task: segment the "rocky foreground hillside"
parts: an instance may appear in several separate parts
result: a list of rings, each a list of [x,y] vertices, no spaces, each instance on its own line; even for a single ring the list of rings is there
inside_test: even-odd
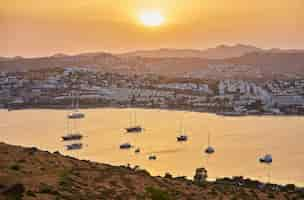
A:
[[[174,178],[168,174],[164,177],[151,177],[147,171],[136,168],[124,167],[122,166],[118,167],[86,161],[78,160],[70,157],[64,156],[57,152],[51,153],[33,148],[24,148],[0,143],[0,200],[4,199],[15,200],[21,199],[30,200],[34,199],[41,200],[57,200],[61,199],[78,200],[88,200],[92,199],[111,200],[147,199],[158,200],[170,200],[183,199],[188,200],[219,199],[242,199],[246,200],[253,199],[304,199],[304,191],[292,185],[285,186],[269,185],[262,184],[256,181],[246,180],[240,177],[239,178],[218,180],[215,182],[205,182],[195,183],[182,177]]]

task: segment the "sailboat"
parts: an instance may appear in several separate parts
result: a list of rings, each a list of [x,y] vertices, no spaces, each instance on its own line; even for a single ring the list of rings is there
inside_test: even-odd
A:
[[[129,149],[133,146],[131,144],[127,142],[128,143],[124,143],[119,146],[121,150],[122,149]]]
[[[76,97],[75,95],[75,102],[74,99],[74,95],[72,92],[72,108],[73,110],[68,116],[69,119],[81,119],[85,117],[85,114],[80,112],[79,109],[79,93]]]
[[[184,127],[183,124],[183,118],[180,122],[180,132],[181,134],[176,138],[178,142],[186,142],[188,139],[188,137],[185,133]]]
[[[208,154],[212,154],[216,151],[215,150],[210,144],[210,133],[208,133],[208,147],[205,149],[205,153]]]
[[[67,118],[67,134],[61,137],[63,141],[68,141],[81,140],[83,137],[83,135],[78,132],[77,127],[77,121],[76,123],[75,119]],[[73,123],[70,127],[70,120],[72,120]]]
[[[77,123],[78,119],[82,119],[84,116],[84,114],[80,113],[77,108],[79,107],[79,101],[78,103],[76,99],[76,112],[68,113],[67,122],[67,134],[61,137],[63,141],[68,141],[81,140],[83,137],[83,135],[79,133],[79,132],[77,129]],[[72,97],[72,108],[74,108],[74,97]],[[70,122],[72,119],[72,124],[70,127]]]
[[[136,111],[134,111],[134,122],[132,125],[132,113],[131,111],[130,122],[130,126],[126,128],[125,129],[127,133],[139,133],[143,131],[143,128],[139,125],[137,125],[137,122]]]
[[[83,136],[81,134],[77,133],[71,134],[73,133],[69,134],[68,134],[64,136],[62,136],[62,140],[65,141],[80,140],[81,140]]]

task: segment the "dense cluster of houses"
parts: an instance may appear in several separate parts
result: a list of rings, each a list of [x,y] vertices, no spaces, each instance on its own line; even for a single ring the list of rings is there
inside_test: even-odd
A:
[[[121,107],[130,106],[161,108],[190,109],[196,111],[210,111],[222,114],[240,115],[249,114],[304,114],[304,80],[278,80],[268,81],[264,83],[246,80],[223,80],[211,82],[206,82],[202,80],[187,78],[187,81],[177,78],[170,78],[170,79],[153,74],[146,74],[142,75],[127,73],[123,74],[115,73],[106,73],[86,68],[74,67],[68,67],[63,69],[57,68],[19,72],[4,72],[0,73],[0,106],[13,108],[20,107],[50,106],[54,107],[67,106],[72,99],[71,92],[77,90],[80,94],[81,105],[93,107],[102,106],[117,106]]]

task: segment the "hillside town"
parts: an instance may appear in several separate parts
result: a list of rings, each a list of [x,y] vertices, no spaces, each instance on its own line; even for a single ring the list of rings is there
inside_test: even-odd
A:
[[[203,78],[175,77],[170,77],[162,76],[150,73],[142,74],[136,74],[135,72],[121,73],[107,73],[88,68],[74,67],[68,67],[64,68],[51,68],[18,72],[0,72],[0,107],[11,110],[15,109],[32,108],[67,108],[71,103],[73,96],[71,96],[72,91],[79,91],[80,106],[84,108],[105,107],[137,107],[148,108],[177,109],[204,112],[212,112],[222,115],[236,116],[251,115],[304,115],[304,79],[277,80],[259,81],[234,79],[216,80]]]

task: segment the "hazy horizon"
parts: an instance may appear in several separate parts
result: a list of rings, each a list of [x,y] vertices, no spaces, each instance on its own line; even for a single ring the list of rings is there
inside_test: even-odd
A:
[[[178,0],[174,2],[166,0],[157,0],[153,1],[143,0],[118,0],[114,2],[109,0],[89,0],[85,1],[73,0],[43,2],[35,0],[22,1],[18,0],[4,2],[0,8],[0,42],[5,45],[0,45],[0,55],[11,57],[15,56],[34,57],[49,56],[57,53],[74,54],[89,52],[103,52],[120,53],[138,50],[145,50],[165,48],[186,49],[202,49],[211,48],[224,44],[230,45],[239,44],[248,44],[261,48],[304,49],[304,23],[303,18],[304,2],[300,0],[289,1],[283,0],[279,3],[274,0],[265,1],[259,0],[253,2],[248,0],[237,0],[233,1],[215,0]],[[157,12],[165,19],[158,27],[148,27],[140,21],[140,15],[150,11]]]
[[[69,56],[74,56],[83,54],[98,53],[107,53],[115,55],[120,55],[144,51],[149,51],[168,50],[181,50],[198,51],[202,51],[210,49],[217,48],[223,45],[229,47],[235,47],[238,45],[242,45],[254,47],[259,48],[263,50],[270,50],[274,49],[287,50],[299,50],[304,51],[304,48],[296,48],[292,49],[286,48],[279,48],[281,47],[274,48],[268,47],[270,48],[264,48],[257,46],[249,44],[241,44],[238,43],[234,44],[219,44],[215,46],[204,48],[168,48],[164,47],[156,48],[150,48],[134,49],[118,51],[107,51],[102,49],[98,50],[99,49],[93,50],[87,50],[76,52],[51,52],[50,54],[44,55],[31,55],[27,56],[19,55],[10,55],[4,56],[6,55],[0,55],[0,57],[14,58],[15,57],[32,58],[47,57],[54,56],[58,54],[61,54]]]

